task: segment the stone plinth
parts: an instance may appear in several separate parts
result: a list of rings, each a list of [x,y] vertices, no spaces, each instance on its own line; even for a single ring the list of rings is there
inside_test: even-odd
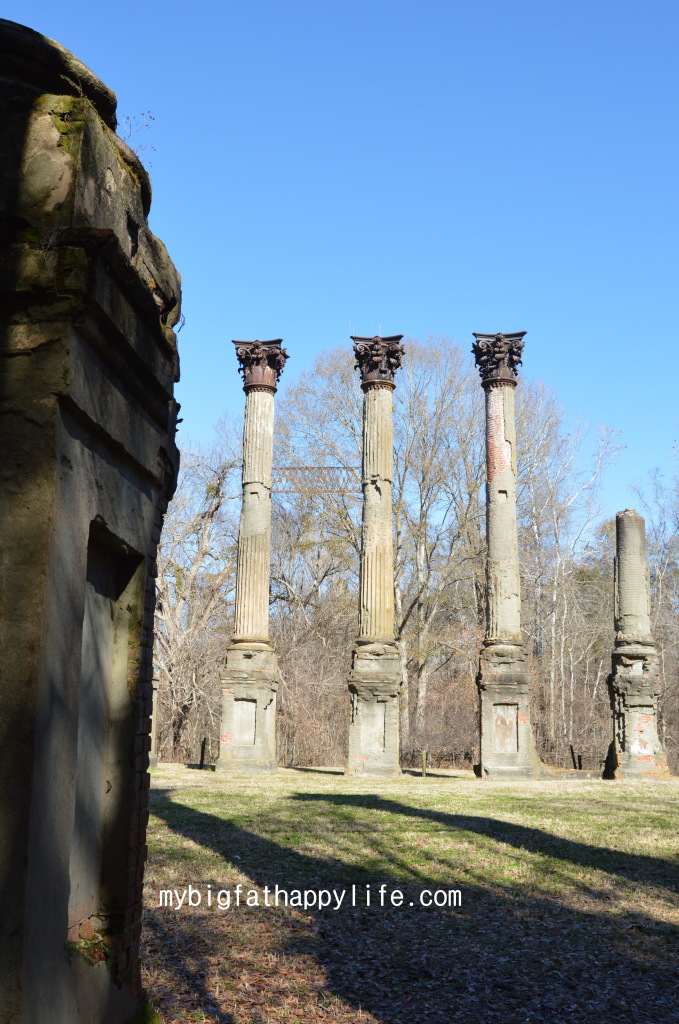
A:
[[[660,693],[659,660],[651,631],[650,614],[650,587],[644,520],[633,510],[629,509],[616,514],[615,600],[615,625],[616,635],[612,657],[612,671],[607,680],[613,720],[613,738],[608,754],[604,771],[604,777],[668,777],[669,773],[664,750],[658,734],[658,698]]]
[[[125,1024],[143,1007],[139,954],[148,803],[156,554],[165,510],[174,488],[178,466],[174,388],[179,366],[173,327],[180,315],[180,279],[162,244],[149,230],[150,185],[144,166],[116,133],[116,97],[77,59],[57,43],[11,22],[0,21],[0,111],[3,127],[3,159],[0,174],[0,373],[2,380],[0,466],[0,780],[0,1021],[60,1024]]]
[[[393,644],[358,641],[352,653],[352,668],[349,678],[349,690],[351,698],[351,711],[349,739],[348,775],[364,774],[368,775],[391,776],[400,774],[399,723],[399,697],[402,679],[399,656]]]
[[[215,768],[219,771],[258,772],[276,771],[276,699],[278,684],[278,658],[269,640],[269,620],[272,462],[273,451],[274,399],[277,383],[287,358],[279,338],[271,341],[234,342],[246,393],[243,445],[242,505],[239,531],[235,620],[235,635],[228,651],[222,682],[222,717],[220,731],[220,754]]]
[[[535,759],[530,721],[531,677],[525,666],[525,656],[521,645],[486,640],[479,655],[479,670],[477,676],[480,706],[480,741],[481,759],[477,774],[497,778],[533,778],[535,769]]]
[[[479,368],[486,399],[486,527],[487,539],[486,634],[480,655],[477,679],[480,707],[480,764],[475,767],[478,775],[499,778],[531,778],[535,776],[536,762],[530,722],[531,677],[526,668],[520,621],[521,606],[516,501],[516,450],[514,392],[525,332],[512,334],[475,335],[474,355]]]
[[[391,485],[393,470],[393,421],[392,398],[395,374],[403,358],[402,335],[386,338],[352,338],[364,394],[363,427],[363,507],[359,610],[359,635],[353,650],[349,686],[351,709],[347,773],[392,776],[400,773],[399,715],[399,697],[402,679],[399,654],[394,637],[394,595]]]
[[[216,768],[220,771],[273,772],[277,770],[276,746],[276,699],[278,684],[278,671],[277,656],[269,644],[244,641],[232,643],[227,655],[227,666],[222,678],[222,716],[220,730],[220,753]]]

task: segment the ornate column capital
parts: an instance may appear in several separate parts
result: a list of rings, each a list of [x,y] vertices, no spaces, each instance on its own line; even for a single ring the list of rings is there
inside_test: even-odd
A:
[[[405,350],[400,343],[404,335],[385,337],[376,336],[371,338],[367,337],[351,336],[354,346],[354,354],[356,358],[355,368],[359,369],[361,373],[361,385],[364,390],[371,386],[382,386],[395,387],[394,378],[396,371],[400,368]]]
[[[236,354],[240,365],[239,369],[244,381],[243,391],[255,389],[275,393],[277,384],[288,357],[286,350],[282,346],[282,338],[265,341],[240,341],[236,340],[232,342],[236,347]]]
[[[472,348],[475,359],[484,387],[490,386],[494,383],[516,385],[516,375],[522,362],[521,357],[524,345],[523,339],[527,331],[508,334],[485,334],[473,332],[476,341]]]

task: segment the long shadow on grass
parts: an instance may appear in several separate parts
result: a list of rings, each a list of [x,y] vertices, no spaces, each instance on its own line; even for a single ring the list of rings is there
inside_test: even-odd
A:
[[[540,829],[486,817],[457,814],[413,807],[374,795],[350,794],[300,794],[291,797],[295,801],[326,803],[338,806],[397,814],[406,818],[428,821],[455,832],[471,832],[517,848],[546,856],[581,867],[596,869],[628,879],[650,884],[679,893],[679,863],[661,858],[622,852],[566,839]]]
[[[370,884],[374,905],[312,912],[313,925],[301,934],[278,928],[274,939],[284,956],[313,957],[325,972],[325,992],[341,999],[346,1007],[367,1010],[382,1024],[496,1024],[592,1020],[624,1022],[652,1020],[657,1024],[679,1023],[676,963],[677,929],[640,912],[622,918],[612,913],[578,912],[547,896],[528,897],[519,885],[505,884],[502,890],[478,880],[471,883],[451,865],[443,886],[441,872],[413,872],[410,881],[402,880],[408,862],[369,829],[374,819],[362,812],[384,810],[410,818],[415,815],[454,828],[530,849],[528,839],[555,858],[560,850],[571,863],[611,868],[602,851],[501,822],[421,811],[382,798],[320,796],[313,826],[314,838],[336,852],[327,856],[310,856],[243,828],[226,819],[174,803],[164,791],[152,792],[153,811],[178,835],[186,836],[240,869],[259,887],[318,890],[356,886],[360,894]],[[421,890],[460,887],[463,903],[459,909],[443,910],[419,905]],[[275,835],[305,829],[286,805],[269,813],[261,829]],[[669,865],[654,858],[633,857],[630,861],[639,879],[654,881],[661,864],[665,872]],[[379,884],[404,891],[404,905],[397,909],[375,904]],[[342,859],[342,844],[345,856],[373,854],[374,870],[353,866]],[[327,1015],[311,998],[302,1020],[327,1021]],[[206,927],[204,942],[214,956],[220,956],[220,943]],[[275,1015],[276,996],[259,1019],[266,1022],[286,1019]],[[181,938],[182,915],[165,919]],[[262,907],[257,914],[274,914]]]
[[[172,989],[180,991],[178,1012],[183,1012],[187,996],[192,1006],[197,999],[200,1003],[200,1011],[210,1014],[210,1018],[218,1024],[234,1024],[233,1016],[219,1010],[206,984],[206,979],[214,951],[209,932],[209,919],[203,918],[200,922],[202,928],[197,927],[195,919],[188,922],[165,916],[159,911],[147,908],[144,915],[144,932],[142,946],[142,958],[153,957],[156,961],[160,958],[166,971],[173,976]],[[156,987],[150,994],[155,1003],[166,993]],[[193,1013],[187,1020],[203,1020]],[[173,1020],[177,1019],[176,1013],[173,1013]]]

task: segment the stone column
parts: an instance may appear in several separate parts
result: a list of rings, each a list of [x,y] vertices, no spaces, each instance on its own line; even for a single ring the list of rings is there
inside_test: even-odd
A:
[[[278,668],[277,657],[269,639],[269,624],[271,501],[274,405],[276,386],[287,357],[279,339],[268,341],[234,342],[246,393],[246,401],[243,442],[242,505],[239,531],[235,620],[235,634],[228,650],[224,675],[219,759],[215,768],[220,771],[271,772],[277,768],[275,727]]]
[[[395,372],[400,367],[404,351],[400,336],[352,339],[364,396],[363,421],[363,511],[360,574],[359,632],[352,654],[352,667],[349,678],[351,713],[347,775],[363,774],[389,776],[400,774],[399,741],[399,695],[402,677],[399,654],[394,637],[394,598],[391,488],[393,464],[392,396]]]
[[[530,676],[526,668],[520,622],[520,588],[516,499],[516,451],[514,397],[517,369],[521,361],[525,331],[512,334],[487,335],[476,333],[473,351],[481,377],[486,399],[486,447],[487,469],[486,500],[487,563],[486,578],[486,634],[480,654],[477,682],[480,704],[480,764],[476,767],[477,775],[499,778],[533,778],[537,764],[530,724]]]
[[[659,684],[659,660],[651,632],[650,615],[650,585],[644,521],[633,509],[618,512],[616,519],[616,552],[614,578],[615,616],[616,634],[612,656],[612,671],[607,679],[613,719],[613,738],[606,761],[603,777],[612,778],[617,774],[626,777],[668,777],[669,773],[665,755],[657,730]]]

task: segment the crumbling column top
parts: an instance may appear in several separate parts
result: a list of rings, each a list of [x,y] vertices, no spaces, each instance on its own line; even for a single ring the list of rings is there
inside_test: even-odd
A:
[[[651,620],[650,573],[648,562],[644,519],[633,509],[626,509],[616,514],[615,602],[616,647],[627,647],[631,644],[652,645]]]
[[[351,336],[354,346],[354,354],[356,358],[355,368],[359,369],[361,373],[361,386],[364,390],[372,386],[387,386],[393,389],[395,373],[401,367],[405,349],[400,343],[404,335],[396,335],[387,337],[376,336],[372,337]]]
[[[516,387],[516,376],[518,372],[518,366],[522,364],[521,356],[524,346],[523,339],[527,331],[508,333],[487,334],[472,332],[476,340],[472,349],[481,378],[483,387],[492,386],[496,384],[506,384]]]
[[[286,350],[282,346],[282,338],[264,341],[257,340],[251,341],[232,340],[236,348],[236,354],[240,364],[239,369],[244,381],[243,391],[256,390],[267,391],[273,394],[288,357]]]
[[[108,127],[116,131],[116,96],[93,72],[61,44],[23,25],[4,19],[0,19],[0,57],[2,61],[3,77],[28,81],[47,91],[60,95],[85,96],[94,106]]]

